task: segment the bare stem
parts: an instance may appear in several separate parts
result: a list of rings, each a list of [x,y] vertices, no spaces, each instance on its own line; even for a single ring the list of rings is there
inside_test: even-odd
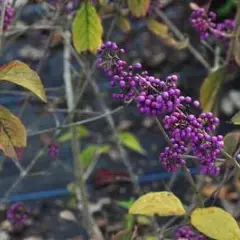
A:
[[[72,149],[75,169],[74,173],[75,175],[77,190],[76,188],[77,193],[78,201],[82,203],[83,208],[82,209],[84,217],[84,220],[85,226],[89,234],[89,236],[92,236],[93,231],[91,221],[91,216],[89,210],[87,193],[85,185],[85,182],[83,177],[84,173],[82,161],[79,161],[79,157],[80,149],[78,136],[75,125],[71,127],[72,137]],[[67,103],[69,111],[69,114],[73,111],[74,107],[74,93],[72,83],[70,66],[71,58],[70,49],[69,47],[71,43],[70,44],[70,39],[71,35],[69,31],[65,30],[64,57],[64,78],[65,88]],[[70,120],[71,121],[73,116],[72,116]]]

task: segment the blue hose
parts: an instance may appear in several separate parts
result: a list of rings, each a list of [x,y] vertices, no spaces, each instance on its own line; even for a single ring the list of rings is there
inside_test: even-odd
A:
[[[66,188],[62,188],[60,189],[56,189],[52,190],[35,192],[12,195],[5,201],[9,203],[22,201],[35,200],[45,198],[53,197],[66,196],[70,195],[70,193]],[[157,180],[161,180],[170,178],[172,175],[172,173],[164,172],[160,173],[155,173],[142,176],[138,179],[139,184],[143,184],[148,182],[152,182]],[[193,168],[191,169],[190,170],[191,174],[194,175],[199,173],[199,169],[197,168]],[[183,175],[183,172],[180,172],[179,175]],[[90,183],[89,185],[90,189],[92,187]],[[3,199],[0,199],[0,201],[3,201]]]

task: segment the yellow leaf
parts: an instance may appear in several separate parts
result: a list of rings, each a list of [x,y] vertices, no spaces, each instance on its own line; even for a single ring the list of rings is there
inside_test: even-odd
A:
[[[101,20],[94,6],[94,5],[89,2],[83,2],[75,17],[73,21],[72,27],[73,41],[74,46],[79,53],[89,50],[90,52],[95,53],[101,45],[102,44],[102,40],[103,28],[101,22]]]
[[[160,37],[165,38],[168,36],[168,26],[153,19],[148,19],[147,23],[148,29],[154,33],[156,35]]]
[[[182,41],[177,41],[173,38],[170,36],[168,26],[162,23],[161,23],[154,19],[150,18],[147,22],[148,29],[158,37],[167,45],[171,47],[173,47],[179,50],[183,49],[187,47],[189,43],[189,39],[187,38]]]
[[[22,151],[26,146],[26,131],[24,126],[20,120],[19,118],[14,115],[6,108],[2,106],[0,106],[0,149],[2,149],[5,155],[16,160],[21,156],[22,152]]]
[[[151,0],[128,0],[128,7],[132,13],[133,16],[138,17],[144,17],[147,13],[149,7],[150,1]]]
[[[46,102],[46,97],[44,88],[40,79],[40,78],[36,72],[29,68],[29,66],[24,63],[14,60],[16,61],[12,61],[9,63],[0,67],[0,80],[8,81],[21,86],[31,91],[43,101]]]
[[[146,194],[142,196],[133,203],[130,208],[129,211],[130,214],[139,214],[143,215],[152,216],[156,214],[160,216],[171,216],[176,215],[180,216],[185,214],[185,210],[180,200],[171,192],[168,192],[164,191],[162,192],[151,192]]]
[[[127,32],[131,30],[131,25],[128,19],[122,16],[121,15],[118,19],[117,24],[118,22],[118,25],[123,32]]]
[[[200,92],[200,101],[204,112],[212,111],[214,107],[215,101],[217,100],[216,97],[220,87],[222,80],[223,80],[224,70],[225,69],[221,68],[219,69],[211,72],[205,79],[201,87]]]
[[[220,208],[216,207],[209,207],[207,208],[198,208],[193,211],[191,215],[191,223],[196,229],[204,234],[209,237],[218,240],[239,240],[240,238],[240,231],[237,223],[233,217],[227,212]]]

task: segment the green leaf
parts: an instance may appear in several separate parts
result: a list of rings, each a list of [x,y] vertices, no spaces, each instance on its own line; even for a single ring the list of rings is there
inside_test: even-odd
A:
[[[85,148],[79,155],[79,160],[82,161],[83,164],[85,169],[90,165],[92,161],[98,153],[100,155],[103,154],[107,154],[109,152],[110,148],[110,146],[106,144],[107,145],[100,145],[100,146],[92,144]]]
[[[116,201],[116,204],[121,207],[124,208],[129,209],[132,204],[133,204],[134,200],[129,200],[127,201]]]
[[[77,205],[78,202],[76,197],[71,197],[66,203],[66,207],[70,209],[75,209]]]
[[[111,148],[111,146],[107,144],[103,144],[105,145],[98,146],[97,151],[98,154],[108,154]]]
[[[76,136],[79,138],[88,137],[90,134],[89,130],[84,126],[82,125],[78,126],[77,125],[76,130],[78,135]],[[69,131],[61,135],[58,139],[59,142],[62,143],[66,142],[71,140],[72,136],[72,135],[71,131]]]
[[[22,154],[24,148],[26,148],[26,144],[27,140],[26,130],[20,119],[11,113],[8,109],[3,106],[0,105],[0,149],[2,149],[5,155],[11,158],[16,160],[20,158]]]
[[[136,217],[136,220],[139,225],[142,225],[149,226],[153,223],[152,222],[151,218],[146,216],[140,215]]]
[[[67,190],[73,195],[77,194],[76,193],[76,188],[77,188],[75,183],[71,182],[73,183],[68,184],[67,186]]]
[[[95,145],[90,145],[84,149],[80,154],[79,156],[79,160],[83,162],[84,168],[87,168],[90,164],[94,158],[96,154],[97,148],[97,146]]]
[[[149,6],[150,2],[150,0],[128,0],[128,7],[132,13],[133,16],[138,17],[142,17],[146,16]]]
[[[123,32],[129,32],[131,29],[131,25],[129,21],[126,17],[120,16],[117,18],[117,23],[120,28]]]
[[[235,124],[236,125],[240,125],[240,111],[234,115],[231,120],[231,122]]]
[[[201,87],[200,92],[200,101],[204,112],[213,111],[214,106],[216,99],[217,94],[220,88],[221,83],[223,79],[224,71],[223,67],[219,69],[211,72],[205,79]]]
[[[203,233],[207,236],[213,239],[220,240],[240,240],[240,231],[237,223],[233,217],[227,212],[220,208],[216,207],[209,207],[207,208],[198,208],[193,211],[191,215],[191,224],[199,231]]]
[[[125,228],[129,230],[132,230],[134,226],[135,222],[135,217],[133,215],[127,214],[127,216],[126,214],[124,218],[125,222],[124,220],[125,224]]]
[[[187,38],[182,41],[177,41],[170,36],[168,26],[162,23],[161,23],[154,19],[150,18],[147,22],[148,29],[158,37],[167,45],[171,47],[173,47],[179,50],[183,49],[187,47],[189,43],[189,39]]]
[[[137,214],[149,216],[152,216],[156,214],[160,216],[171,216],[175,215],[177,216],[181,216],[185,214],[185,210],[180,200],[171,192],[168,192],[165,191],[161,192],[151,192],[146,194],[142,196],[133,203],[130,208],[129,211],[130,214]]]
[[[121,144],[136,152],[143,154],[146,154],[146,152],[141,146],[138,140],[135,135],[131,134],[133,133],[125,132],[123,132],[119,134],[119,139]]]
[[[219,9],[218,8],[217,12],[220,17],[226,17],[231,10],[235,8],[236,5],[234,0],[227,0],[223,6]]]
[[[240,131],[233,131],[235,132],[231,132],[227,134],[224,138],[224,149],[229,155],[233,156],[236,152],[238,149],[240,145]]]
[[[90,52],[95,53],[101,45],[102,44],[102,40],[103,28],[101,22],[101,20],[93,4],[88,1],[84,1],[81,5],[80,9],[78,10],[76,15],[73,21],[72,27],[73,41],[74,46],[79,53],[89,50]]]
[[[43,101],[45,102],[47,101],[44,88],[40,79],[40,78],[36,72],[29,68],[29,66],[24,63],[14,60],[16,61],[11,61],[11,62],[0,67],[0,80],[3,81],[8,81],[23,87],[31,91]]]

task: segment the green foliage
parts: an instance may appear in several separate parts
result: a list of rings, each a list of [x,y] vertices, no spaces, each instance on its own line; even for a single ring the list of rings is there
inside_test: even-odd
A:
[[[150,0],[128,0],[128,6],[133,16],[138,17],[142,17],[146,16],[148,9],[149,8]]]
[[[236,5],[234,0],[227,0],[222,7],[217,10],[218,15],[221,17],[226,17],[229,13],[231,11],[235,8]]]
[[[127,201],[116,201],[116,204],[121,207],[124,208],[129,209],[132,204],[133,204],[134,200],[129,200]]]
[[[101,22],[101,20],[96,10],[94,5],[88,1],[86,1],[82,3],[80,8],[77,12],[72,24],[72,28],[73,42],[74,46],[79,53],[89,50],[88,51],[95,53],[101,45],[102,44],[102,40],[103,28]]]
[[[209,74],[205,79],[201,87],[200,92],[200,101],[204,112],[213,111],[214,105],[215,103],[216,105],[216,97],[218,92],[220,88],[221,83],[223,80],[224,73],[224,69],[222,68],[220,68],[216,70],[209,73]]]
[[[46,102],[46,97],[44,88],[40,79],[37,73],[29,68],[28,65],[25,64],[19,61],[15,60],[5,65],[1,66],[0,71],[0,80],[8,81],[23,87],[31,91],[43,101]]]
[[[199,231],[203,233],[207,236],[213,239],[220,240],[239,240],[240,238],[240,231],[237,223],[233,217],[227,212],[220,208],[216,207],[210,207],[206,208],[198,208],[193,211],[191,215],[191,224]]]
[[[5,155],[13,159],[18,160],[21,155],[22,150],[26,147],[27,138],[26,131],[26,130],[20,119],[11,113],[8,109],[3,106],[0,105],[0,149],[2,149]]]
[[[240,125],[240,111],[234,115],[231,120],[231,122],[235,124],[236,125]]]
[[[143,149],[136,136],[131,133],[127,132],[121,132],[119,135],[119,139],[121,144],[127,147],[132,150],[141,154],[146,154],[146,151]]]
[[[224,149],[229,155],[233,156],[236,152],[238,149],[240,145],[240,131],[233,131],[235,132],[231,132],[227,134],[224,138]]]
[[[78,126],[77,125],[76,130],[78,135],[77,138],[81,138],[88,137],[90,134],[89,130],[84,126],[82,125]],[[72,135],[71,131],[67,131],[67,132],[61,135],[58,139],[59,142],[62,143],[66,142],[71,140],[72,136]]]
[[[104,145],[98,145],[90,144],[92,145],[88,145],[79,155],[79,160],[82,161],[83,164],[85,169],[90,165],[93,159],[94,159],[96,155],[107,154],[109,152],[110,148],[110,146],[106,144]]]

